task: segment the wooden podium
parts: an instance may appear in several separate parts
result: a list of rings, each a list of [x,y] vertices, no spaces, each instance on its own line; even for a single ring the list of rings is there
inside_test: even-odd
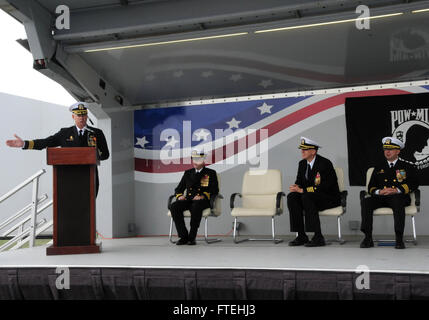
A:
[[[47,148],[47,165],[54,165],[53,176],[53,245],[46,249],[46,255],[100,253],[100,247],[95,242],[96,237],[95,214],[95,193],[96,167],[99,162],[97,156],[95,147],[71,147],[67,148]]]

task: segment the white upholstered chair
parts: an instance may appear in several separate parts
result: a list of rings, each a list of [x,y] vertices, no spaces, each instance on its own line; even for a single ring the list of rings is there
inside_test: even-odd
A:
[[[405,214],[411,218],[412,225],[413,239],[404,240],[408,242],[413,242],[416,246],[417,242],[417,239],[415,221],[415,215],[420,212],[420,190],[416,189],[414,192],[410,193],[411,202],[409,206],[405,207]],[[376,216],[380,216],[393,215],[393,210],[388,207],[382,207],[374,210],[373,215]],[[366,179],[366,190],[360,191],[360,198],[361,200],[365,197],[369,196],[367,192],[369,182],[374,168],[372,167],[367,170]],[[389,242],[395,240],[373,240],[380,242]]]
[[[210,208],[204,209],[202,215],[203,220],[204,218],[204,239],[208,244],[221,241],[221,239],[213,238],[208,238],[208,217],[219,217],[222,211],[221,208],[221,200],[224,197],[220,193],[215,196],[210,196]],[[173,239],[173,234],[172,236],[174,222],[170,211],[170,207],[172,202],[176,195],[171,195],[168,200],[168,212],[167,214],[170,218],[169,239],[171,243],[175,243],[178,241]],[[184,218],[190,218],[191,214],[189,210],[184,211]],[[218,184],[220,190],[220,178],[217,174]]]
[[[275,238],[275,217],[283,213],[283,203],[282,199],[285,195],[282,191],[282,176],[280,170],[253,170],[245,172],[243,179],[241,193],[235,193],[231,195],[230,202],[231,214],[234,218],[233,235],[233,239],[235,243],[246,241],[266,240],[276,243],[282,242],[284,240]],[[272,238],[268,239],[253,239],[249,238],[239,240],[237,233],[237,225],[238,219],[243,217],[262,217],[271,219],[271,224]],[[234,203],[237,195],[242,199],[242,207],[236,207]]]
[[[343,245],[346,241],[342,238],[341,227],[341,218],[346,212],[347,194],[348,194],[346,190],[344,190],[344,174],[342,168],[334,168],[337,176],[338,184],[341,195],[341,205],[337,207],[327,209],[319,212],[319,216],[333,217],[337,217],[337,222],[338,238],[336,241]]]

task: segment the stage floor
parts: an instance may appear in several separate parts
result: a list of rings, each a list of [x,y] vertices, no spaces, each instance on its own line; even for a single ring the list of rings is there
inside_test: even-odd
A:
[[[429,274],[429,237],[419,237],[419,244],[406,243],[407,249],[403,250],[398,250],[391,246],[376,246],[367,250],[359,248],[361,237],[344,237],[349,241],[342,245],[335,243],[322,247],[315,248],[297,247],[290,247],[286,244],[293,237],[284,237],[284,242],[277,244],[270,242],[244,242],[236,245],[230,237],[221,237],[222,241],[208,245],[203,241],[198,241],[196,246],[177,246],[170,243],[167,237],[138,237],[108,240],[101,240],[102,246],[102,253],[98,254],[46,256],[46,246],[42,246],[0,253],[0,268],[18,268],[51,267],[65,266],[83,268],[87,267],[114,268],[154,268],[207,269],[246,269],[310,271],[342,271],[355,272],[358,266],[367,266],[371,272]]]

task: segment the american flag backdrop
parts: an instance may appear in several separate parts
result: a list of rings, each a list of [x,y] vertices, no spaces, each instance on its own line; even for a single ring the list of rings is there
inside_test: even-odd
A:
[[[192,150],[197,148],[211,151],[208,155],[210,166],[218,172],[226,171],[238,164],[227,164],[227,159],[230,155],[225,151],[229,144],[233,144],[234,156],[247,151],[253,147],[258,147],[263,142],[267,143],[268,150],[298,135],[302,132],[333,118],[344,116],[344,103],[346,97],[356,97],[407,94],[412,93],[429,92],[429,86],[418,86],[393,89],[386,89],[350,92],[335,94],[321,94],[304,96],[205,104],[199,105],[137,110],[134,115],[134,129],[135,177],[137,181],[156,183],[173,183],[178,181],[185,170],[191,167],[189,159]],[[169,161],[165,161],[164,154],[169,154]],[[216,154],[222,154],[219,158]],[[241,135],[236,134],[241,131]]]

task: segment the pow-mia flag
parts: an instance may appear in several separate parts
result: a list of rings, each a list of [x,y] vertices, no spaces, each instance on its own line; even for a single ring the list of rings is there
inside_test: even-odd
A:
[[[381,142],[383,137],[390,136],[401,140],[405,146],[400,152],[399,158],[415,166],[419,175],[420,185],[429,185],[429,93],[420,93],[389,96],[362,97],[356,98],[346,98],[345,105],[346,117],[348,152],[349,174],[350,185],[365,186],[366,170],[381,161],[385,161]]]

